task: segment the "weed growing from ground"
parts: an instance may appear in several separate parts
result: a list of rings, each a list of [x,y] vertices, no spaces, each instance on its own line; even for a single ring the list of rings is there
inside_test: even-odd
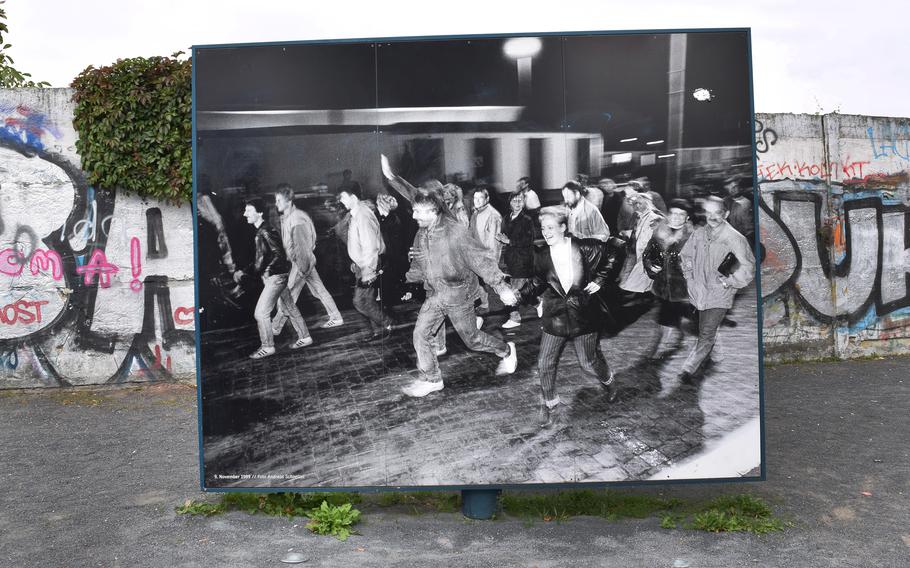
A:
[[[350,527],[360,519],[361,514],[359,510],[353,508],[349,502],[339,506],[331,505],[323,500],[320,506],[311,510],[307,515],[311,520],[306,526],[315,534],[335,536],[338,540],[345,541],[352,533]]]

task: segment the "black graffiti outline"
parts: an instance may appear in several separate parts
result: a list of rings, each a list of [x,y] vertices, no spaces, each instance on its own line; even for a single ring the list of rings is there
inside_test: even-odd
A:
[[[88,285],[76,274],[77,257],[86,257],[95,250],[105,250],[107,243],[107,231],[96,232],[94,241],[87,240],[82,249],[74,250],[69,240],[64,237],[69,229],[85,218],[91,206],[87,198],[89,185],[82,171],[61,154],[29,146],[19,141],[0,138],[0,147],[14,151],[30,159],[42,159],[62,169],[74,187],[74,197],[69,217],[60,227],[41,237],[25,225],[17,227],[17,238],[21,231],[30,231],[38,239],[42,240],[60,255],[63,265],[63,284],[70,292],[64,296],[62,308],[52,321],[35,332],[13,338],[0,339],[0,350],[17,350],[25,348],[31,349],[46,376],[51,378],[56,386],[72,386],[71,382],[62,376],[43,348],[44,343],[69,328],[74,332],[73,343],[74,347],[112,354],[122,338],[93,331],[92,326],[99,284],[97,280]],[[172,320],[169,327],[165,320],[173,314],[163,311],[171,305],[167,277],[147,276],[145,280],[151,282],[151,291],[147,290],[141,331],[134,335],[117,370],[102,383],[126,382],[134,363],[144,370],[146,379],[154,381],[170,380],[174,377],[166,367],[157,367],[151,363],[157,358],[148,344],[155,339],[154,331],[155,297],[159,298],[159,306],[165,349],[175,344],[194,344],[194,332],[175,329]],[[115,191],[106,189],[94,189],[97,218],[106,219],[112,218],[115,204]],[[153,294],[149,303],[149,292]]]
[[[796,239],[790,230],[782,220],[779,215],[779,207],[777,201],[775,200],[773,209],[768,206],[764,199],[759,198],[759,206],[775,223],[782,231],[784,235],[788,240],[792,249],[795,251],[795,265],[789,277],[777,287],[772,290],[768,291],[763,290],[765,297],[770,297],[782,289],[795,287],[794,286],[802,267],[802,255]],[[766,248],[764,243],[760,243],[763,248]]]
[[[24,251],[16,249],[21,253],[11,258],[11,261],[21,264],[23,266],[27,266],[30,262],[37,249],[38,237],[34,230],[29,225],[17,225],[12,242],[14,247],[19,243],[22,235],[27,235],[29,242],[27,255]]]
[[[148,258],[155,259],[163,259],[168,257],[168,251],[164,234],[162,213],[159,207],[153,207],[146,210],[147,232],[147,252]]]
[[[793,295],[804,309],[818,321],[824,323],[842,323],[853,324],[863,319],[874,304],[877,317],[882,317],[910,305],[910,273],[904,275],[907,292],[904,297],[888,302],[883,299],[881,285],[884,269],[884,215],[888,213],[901,213],[905,216],[903,249],[910,248],[910,207],[903,205],[885,205],[879,197],[866,197],[843,202],[843,211],[845,242],[845,257],[837,264],[832,263],[832,246],[825,239],[820,229],[823,225],[822,209],[824,196],[809,189],[800,191],[792,190],[773,191],[773,185],[780,183],[792,188],[792,181],[782,180],[762,184],[762,192],[772,192],[774,207],[773,212],[762,202],[760,206],[784,232],[795,252],[795,266],[789,278],[763,299],[767,299],[778,293],[785,292]],[[850,220],[849,211],[863,209],[873,209],[875,213],[877,235],[876,268],[872,286],[862,304],[851,313],[829,315],[822,313],[803,296],[796,285],[803,268],[803,253],[790,229],[782,222],[780,215],[782,201],[814,202],[815,236],[820,257],[819,262],[824,276],[829,282],[834,278],[843,278],[849,276],[852,264],[853,254],[860,254],[852,248],[853,224]],[[829,187],[822,182],[810,182],[825,188]]]
[[[762,121],[756,118],[755,121],[755,134],[760,135],[761,139],[756,141],[756,153],[764,153],[768,152],[771,146],[775,145],[779,138],[775,130],[769,128],[765,128]],[[768,137],[769,134],[773,136],[774,140],[769,142]]]

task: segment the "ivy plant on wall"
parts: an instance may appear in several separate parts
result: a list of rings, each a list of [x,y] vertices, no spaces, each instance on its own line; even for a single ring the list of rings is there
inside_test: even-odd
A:
[[[78,134],[77,149],[90,182],[94,185],[163,200],[177,204],[188,201],[192,195],[191,61],[178,59],[182,51],[167,57],[132,58],[119,60],[112,65],[99,68],[88,67],[75,78],[71,85],[74,90],[74,126]]]

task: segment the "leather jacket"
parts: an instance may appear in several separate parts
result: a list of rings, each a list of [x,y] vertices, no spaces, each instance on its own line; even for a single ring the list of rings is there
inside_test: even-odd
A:
[[[655,229],[642,257],[642,264],[649,277],[653,279],[652,294],[661,299],[676,302],[687,302],[689,298],[686,281],[681,263],[680,252],[693,231],[691,224],[687,222],[682,228],[674,229],[664,224]],[[654,266],[659,266],[662,270],[654,271]]]
[[[246,271],[265,277],[281,274],[287,274],[290,270],[290,265],[278,233],[267,221],[263,221],[257,229],[255,236],[255,259],[253,263]]]
[[[543,298],[543,327],[548,334],[565,337],[575,337],[597,331],[604,325],[604,319],[601,301],[597,294],[589,294],[583,290],[591,282],[597,283],[602,289],[608,286],[610,277],[616,263],[622,257],[617,252],[617,247],[608,245],[596,239],[577,239],[573,237],[571,243],[573,270],[573,283],[567,291],[562,288],[551,255],[549,246],[537,247],[534,260],[534,275],[520,290],[522,301],[529,303],[539,296]]]

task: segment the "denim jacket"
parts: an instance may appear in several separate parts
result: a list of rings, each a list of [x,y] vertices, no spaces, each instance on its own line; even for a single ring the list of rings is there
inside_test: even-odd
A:
[[[419,229],[414,240],[414,253],[410,268],[406,275],[407,282],[422,282],[428,296],[434,296],[442,305],[459,305],[473,302],[479,295],[478,276],[500,293],[506,286],[503,282],[504,274],[498,269],[498,258],[471,235],[469,228],[447,215],[441,215],[432,227]]]
[[[289,260],[295,265],[301,274],[306,275],[311,271],[315,264],[314,252],[316,241],[316,232],[311,218],[304,212],[292,206],[290,210],[281,217],[281,225],[282,241]]]

